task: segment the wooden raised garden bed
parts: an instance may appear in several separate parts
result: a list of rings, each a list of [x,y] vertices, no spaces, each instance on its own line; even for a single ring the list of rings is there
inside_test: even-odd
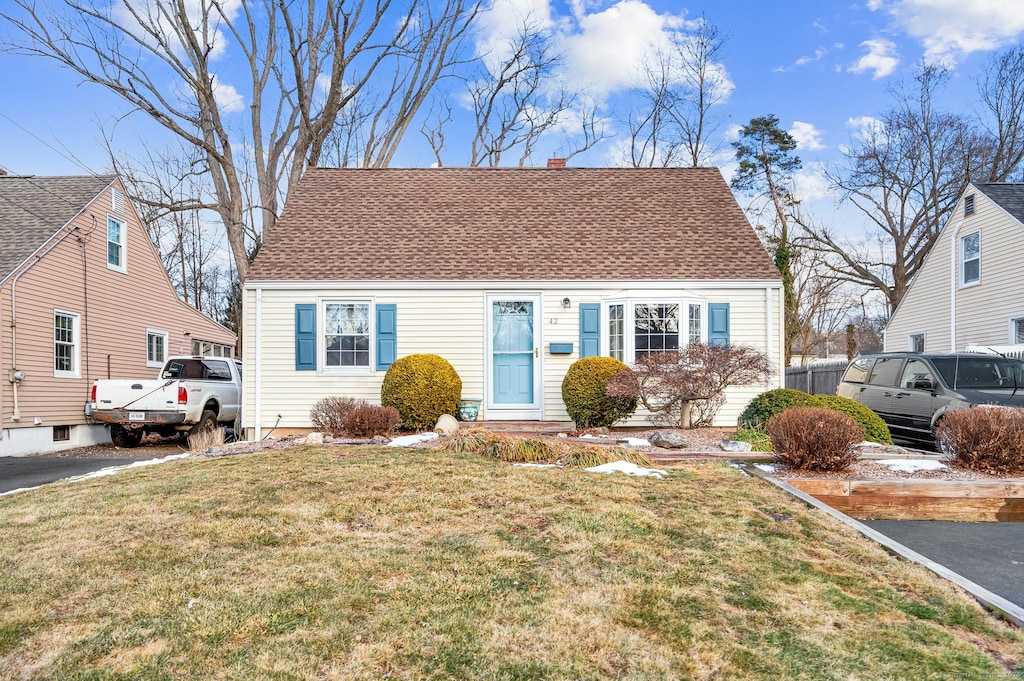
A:
[[[856,519],[942,520],[967,521],[1024,521],[1024,481],[908,480],[870,480],[787,478],[785,482]]]

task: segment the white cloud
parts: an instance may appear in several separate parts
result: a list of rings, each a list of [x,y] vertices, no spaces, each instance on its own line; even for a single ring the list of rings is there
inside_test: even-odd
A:
[[[821,131],[816,128],[813,124],[795,120],[792,127],[789,131],[790,135],[797,141],[797,148],[812,151],[824,149],[825,147],[821,140]]]
[[[876,79],[888,76],[894,71],[899,62],[899,58],[896,52],[896,45],[893,41],[882,38],[865,40],[859,44],[868,52],[857,61],[846,69],[853,73],[863,73],[869,71],[873,72],[872,78]]]
[[[243,97],[233,85],[221,82],[215,74],[212,80],[213,94],[219,109],[224,113],[233,113],[241,111],[245,108],[245,102]]]
[[[168,20],[163,3],[158,0],[118,0],[111,8],[112,16],[118,24],[144,44],[156,47],[157,41],[149,34],[153,32],[159,34],[164,44],[169,45],[171,49],[180,54],[183,48],[182,34],[191,27],[200,45],[205,40],[209,49],[210,61],[220,59],[226,52],[228,40],[225,31],[221,27],[224,23],[234,21],[239,15],[244,0],[228,0],[215,4],[199,0],[184,0],[183,4],[189,27]],[[206,24],[205,37],[202,27]]]
[[[852,117],[848,119],[846,124],[848,129],[850,129],[852,137],[858,140],[865,140],[882,135],[884,132],[884,126],[881,120],[871,116],[863,116],[859,117]]]
[[[811,201],[833,196],[833,189],[825,174],[825,167],[823,163],[806,163],[803,168],[795,174],[793,191],[795,198],[802,202]]]
[[[739,140],[741,132],[744,126],[737,124],[732,124],[725,129],[724,136],[725,140],[731,142]]]
[[[807,56],[803,56],[797,59],[795,63],[796,66],[801,66],[821,59],[827,52],[826,48],[820,47],[816,49],[813,57]]]
[[[992,50],[1017,41],[1024,30],[1024,2],[1016,0],[896,0],[884,9],[891,16],[896,27],[920,41],[925,48],[925,61],[954,63],[971,52]],[[883,7],[883,3],[877,0],[869,4],[870,9],[877,10]]]

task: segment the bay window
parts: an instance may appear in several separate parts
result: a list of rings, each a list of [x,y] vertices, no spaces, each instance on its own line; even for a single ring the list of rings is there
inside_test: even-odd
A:
[[[603,339],[606,355],[630,364],[647,355],[678,349],[691,343],[706,342],[703,302],[680,300],[625,300],[607,302],[604,307],[605,330]]]

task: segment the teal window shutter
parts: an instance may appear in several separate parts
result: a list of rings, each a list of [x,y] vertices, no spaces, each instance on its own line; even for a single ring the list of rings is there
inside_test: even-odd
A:
[[[387,370],[396,359],[397,346],[396,341],[396,304],[377,304],[376,309],[376,370]]]
[[[708,336],[708,344],[712,346],[720,346],[729,345],[730,341],[729,322],[729,303],[708,303],[708,310],[709,325]]]
[[[581,303],[579,307],[580,317],[580,358],[600,355],[600,303]]]
[[[307,370],[316,370],[316,304],[295,304],[295,367],[296,371]]]

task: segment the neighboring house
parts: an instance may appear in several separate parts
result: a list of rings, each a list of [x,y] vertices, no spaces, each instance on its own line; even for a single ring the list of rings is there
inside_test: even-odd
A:
[[[629,363],[645,352],[699,341],[750,345],[768,353],[776,372],[769,383],[730,391],[718,422],[730,426],[751,397],[779,382],[779,368],[783,365],[781,278],[717,169],[612,169],[552,168],[310,169],[290,194],[279,221],[266,235],[246,281],[244,303],[245,400],[243,410],[247,438],[311,428],[309,409],[324,396],[342,395],[379,403],[383,375],[395,358],[417,353],[437,353],[451,362],[463,381],[463,399],[482,399],[481,420],[568,420],[560,389],[567,368],[581,356],[610,355]]]
[[[969,184],[908,290],[891,317],[885,331],[885,351],[951,352],[981,347],[1018,351],[1024,350],[1024,285],[1019,257],[1024,251],[1024,184],[973,183]]]
[[[200,352],[232,355],[236,335],[179,300],[158,255],[116,176],[27,177],[0,176],[0,455],[18,455],[109,442],[109,432],[101,425],[89,425],[84,410],[94,378],[153,378],[167,355]]]

